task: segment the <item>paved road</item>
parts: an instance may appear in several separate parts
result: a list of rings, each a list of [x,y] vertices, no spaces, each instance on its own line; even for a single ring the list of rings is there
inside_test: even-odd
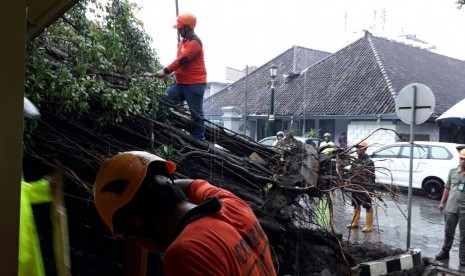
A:
[[[352,218],[352,213],[353,209],[350,205],[350,198],[344,197],[349,203],[344,204],[344,198],[339,194],[335,194],[334,200],[335,204],[334,208],[336,228],[338,232],[343,234],[344,241],[348,238],[353,241],[364,242],[364,241],[379,242],[404,249],[407,249],[407,229],[408,197],[406,192],[401,194],[397,204],[387,195],[382,198],[385,201],[377,204],[372,233],[362,233],[361,228],[349,230],[345,228]],[[410,247],[421,249],[422,257],[434,257],[439,252],[442,245],[444,233],[444,215],[438,211],[438,207],[439,201],[429,199],[419,195],[414,195],[412,198],[412,215],[411,226]],[[458,250],[458,245],[459,237],[457,228],[448,268],[455,269],[459,269]],[[362,208],[361,223],[362,228],[365,223],[365,209]]]

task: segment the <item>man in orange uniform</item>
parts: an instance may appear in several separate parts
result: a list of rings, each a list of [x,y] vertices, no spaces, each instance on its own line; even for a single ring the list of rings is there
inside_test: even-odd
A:
[[[190,135],[200,140],[205,140],[204,131],[204,122],[203,99],[206,87],[207,75],[204,59],[203,45],[201,41],[194,31],[197,21],[195,16],[189,13],[185,13],[178,16],[176,25],[174,25],[182,39],[178,44],[177,57],[171,64],[153,74],[149,73],[148,76],[153,76],[158,78],[162,78],[168,76],[174,72],[175,76],[175,83],[166,90],[165,97],[161,99],[162,104],[169,106],[179,105],[186,100],[190,110],[192,123],[191,123]]]
[[[272,261],[268,239],[251,208],[247,203],[230,192],[214,186],[203,180],[182,179],[172,180],[177,165],[147,152],[134,151],[117,154],[104,162],[97,175],[94,190],[95,204],[102,219],[114,234],[133,236],[143,246],[150,251],[164,252],[164,275],[216,275],[232,276],[247,275],[276,275]]]

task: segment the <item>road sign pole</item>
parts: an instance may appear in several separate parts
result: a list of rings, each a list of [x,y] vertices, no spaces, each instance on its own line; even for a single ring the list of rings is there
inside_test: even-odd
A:
[[[412,108],[412,121],[410,124],[410,157],[409,176],[408,199],[408,209],[407,232],[407,249],[408,251],[410,247],[411,227],[411,213],[412,193],[413,171],[413,150],[414,144],[413,146],[414,138],[414,127],[416,119],[416,112],[415,108]],[[417,89],[416,85],[413,85],[412,102],[414,107],[416,106],[417,90]]]
[[[435,104],[435,98],[433,92],[426,85],[419,83],[414,83],[406,86],[400,91],[396,98],[395,104],[396,106],[396,113],[401,121],[410,125],[410,162],[409,175],[408,198],[408,207],[407,230],[407,250],[410,250],[411,224],[411,210],[412,192],[413,170],[413,158],[414,136],[414,125],[423,123],[430,117],[434,110]],[[422,97],[417,97],[420,93]]]

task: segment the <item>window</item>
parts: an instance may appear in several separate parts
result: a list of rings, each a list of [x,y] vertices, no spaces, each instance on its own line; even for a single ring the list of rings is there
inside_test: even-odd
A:
[[[269,137],[267,138],[266,138],[260,141],[260,143],[266,146],[272,146],[273,142],[277,139],[274,137]]]
[[[434,159],[439,159],[448,160],[452,158],[452,156],[451,154],[446,148],[437,146],[431,146],[431,158]]]
[[[313,129],[315,129],[315,120],[311,119],[306,119],[304,120],[303,121],[303,133],[305,133],[311,131]]]
[[[373,156],[373,157],[380,158],[397,158],[398,155],[401,148],[401,146],[393,146],[379,151],[374,153]]]
[[[333,136],[335,132],[335,120],[333,119],[320,119],[319,122],[319,127],[321,131],[320,134],[322,139],[323,132],[324,133],[331,133]],[[335,138],[332,138],[332,142],[333,140]]]
[[[413,158],[418,159],[426,159],[428,155],[428,147],[426,146],[418,146],[414,145],[413,150]],[[400,158],[410,158],[410,145],[406,146],[403,146],[400,154]]]
[[[284,122],[283,123],[283,130],[288,132],[292,132],[290,131],[294,129],[299,129],[299,121],[286,121]]]

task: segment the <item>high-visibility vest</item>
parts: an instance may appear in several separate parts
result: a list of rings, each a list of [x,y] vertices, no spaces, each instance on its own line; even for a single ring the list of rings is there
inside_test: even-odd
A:
[[[20,227],[19,244],[19,261],[18,276],[41,276],[45,275],[45,271],[41,251],[38,234],[35,223],[31,204],[51,202],[53,198],[50,190],[50,186],[48,181],[44,179],[34,182],[29,183],[24,181],[21,182]]]
[[[322,148],[327,146],[327,148],[326,148],[321,152],[327,154],[328,154],[335,150],[335,144],[331,141],[328,142],[324,141],[322,142],[321,142],[319,147]]]

